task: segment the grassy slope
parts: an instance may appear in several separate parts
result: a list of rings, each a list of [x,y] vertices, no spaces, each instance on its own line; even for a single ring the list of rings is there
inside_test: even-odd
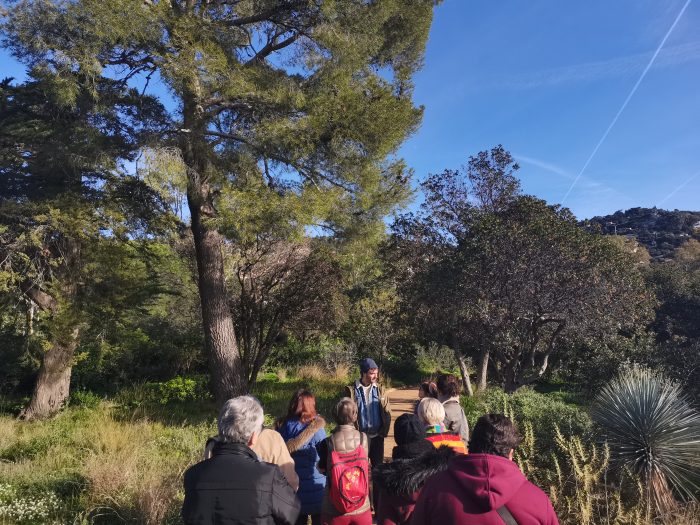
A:
[[[182,474],[187,467],[200,459],[206,438],[216,433],[215,408],[210,401],[171,402],[165,405],[144,402],[139,390],[120,395],[115,402],[104,401],[92,407],[70,407],[50,421],[27,424],[16,420],[10,415],[0,415],[0,523],[16,523],[15,519],[2,517],[3,507],[7,513],[12,500],[37,510],[24,523],[72,522],[77,518],[103,523],[179,523],[178,514],[182,499]],[[281,382],[268,376],[259,383],[254,393],[264,405],[267,423],[284,414],[291,395],[297,388],[310,387],[316,392],[319,410],[328,420],[344,384],[342,379],[297,379]],[[58,496],[61,505],[39,516],[51,493]]]

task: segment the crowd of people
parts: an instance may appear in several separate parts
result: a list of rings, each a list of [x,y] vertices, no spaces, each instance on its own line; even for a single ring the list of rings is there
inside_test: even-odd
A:
[[[293,394],[286,415],[275,422],[275,429],[263,429],[263,408],[255,398],[246,395],[230,399],[222,407],[218,421],[218,435],[206,441],[203,460],[187,470],[184,476],[185,498],[181,515],[187,525],[230,524],[335,525],[370,525],[374,522],[381,525],[475,524],[492,525],[559,525],[548,496],[525,478],[512,457],[521,439],[513,422],[501,413],[481,416],[470,435],[467,419],[459,402],[459,381],[452,374],[442,374],[434,381],[421,383],[413,414],[403,414],[394,421],[394,446],[390,463],[384,461],[384,444],[392,418],[389,396],[378,380],[378,367],[370,357],[360,361],[360,378],[346,387],[345,396],[338,401],[333,414],[336,425],[328,437],[324,418],[316,411],[314,393],[303,388]]]

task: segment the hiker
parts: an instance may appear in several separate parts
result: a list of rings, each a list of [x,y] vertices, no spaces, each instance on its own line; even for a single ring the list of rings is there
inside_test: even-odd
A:
[[[273,429],[267,428],[263,428],[256,442],[251,448],[257,455],[260,460],[265,462],[274,464],[278,466],[294,491],[297,492],[299,485],[299,479],[295,469],[295,464],[281,435]],[[211,458],[213,454],[213,450],[217,443],[222,441],[218,435],[208,439],[205,446],[204,457],[205,460]]]
[[[443,405],[439,400],[431,398],[425,398],[419,403],[418,410],[418,417],[425,427],[426,435],[425,439],[432,443],[435,448],[445,445],[453,448],[455,452],[462,454],[466,454],[467,450],[465,444],[457,434],[448,430],[444,424],[445,414],[445,410]]]
[[[323,498],[326,479],[316,468],[319,457],[315,446],[326,438],[325,427],[325,421],[316,411],[315,397],[310,390],[300,389],[294,393],[290,401],[286,416],[277,422],[277,429],[286,443],[286,447],[294,460],[295,470],[299,478],[299,487],[297,495],[301,503],[301,513],[297,522],[298,525],[306,525],[310,515],[312,525],[321,525],[321,505]]]
[[[383,462],[384,452],[384,440],[389,431],[391,418],[390,404],[383,387],[378,382],[378,366],[372,358],[363,358],[360,363],[360,369],[361,377],[352,384],[346,386],[346,395],[357,404],[358,410],[357,429],[367,434],[369,441],[369,460],[373,468]]]
[[[558,520],[548,497],[543,491],[527,480],[518,467],[512,460],[514,451],[521,439],[512,421],[503,414],[488,414],[480,418],[475,425],[469,444],[470,454],[459,455],[451,460],[447,470],[432,477],[425,483],[414,510],[411,525],[449,524],[476,525],[558,525]]]
[[[445,409],[446,414],[444,423],[448,430],[460,436],[466,446],[469,440],[469,430],[467,420],[459,400],[460,390],[460,382],[453,374],[441,374],[437,380],[438,399],[442,402]]]
[[[337,425],[329,437],[318,445],[319,459],[318,469],[326,474],[327,482],[322,508],[322,525],[371,525],[372,519],[369,496],[368,438],[365,433],[359,431],[355,428],[358,417],[358,406],[352,399],[345,397],[338,402],[334,414]]]
[[[220,523],[241,524],[248,523],[286,525],[293,525],[298,519],[300,504],[292,488],[276,465],[261,462],[250,447],[255,445],[263,425],[263,409],[259,402],[251,396],[241,396],[226,401],[221,409],[218,421],[218,433],[220,440],[214,445],[212,458],[200,462],[189,468],[184,475],[184,500],[182,511],[183,522],[187,525],[211,525]]]
[[[417,415],[418,404],[419,404],[421,400],[427,397],[438,398],[438,392],[436,383],[430,380],[426,380],[421,383],[419,387],[418,394],[418,398],[414,404],[414,415]]]
[[[416,457],[423,453],[435,450],[435,448],[426,438],[425,427],[417,416],[409,414],[402,414],[396,421],[394,427],[394,437],[396,444],[392,451],[392,460],[407,459],[411,459]]]
[[[436,449],[429,441],[425,440],[425,429],[418,417],[411,414],[402,414],[396,421],[394,427],[394,435],[397,445],[392,451],[392,463],[385,463],[373,469],[372,475],[378,491],[376,513],[376,524],[381,525],[403,525],[408,524],[422,487],[427,478],[447,468],[448,462],[455,454],[453,449],[446,446]]]

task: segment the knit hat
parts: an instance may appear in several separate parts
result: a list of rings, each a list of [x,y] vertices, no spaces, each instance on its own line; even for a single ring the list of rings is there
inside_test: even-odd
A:
[[[437,449],[430,442],[425,439],[425,430],[418,417],[412,414],[403,414],[395,421],[394,432],[394,436],[397,444],[392,451],[392,460],[416,458],[427,452],[433,452]]]
[[[360,372],[363,374],[372,369],[377,369],[378,367],[374,360],[370,358],[365,358],[360,361]]]
[[[426,435],[424,426],[420,421],[418,417],[412,414],[403,414],[396,419],[394,429],[394,435],[397,445],[404,445],[411,442],[424,439]]]

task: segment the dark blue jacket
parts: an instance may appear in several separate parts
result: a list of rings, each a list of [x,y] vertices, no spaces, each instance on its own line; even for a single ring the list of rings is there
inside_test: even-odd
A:
[[[287,444],[290,453],[295,463],[295,470],[299,478],[299,488],[296,494],[301,502],[301,513],[306,514],[317,514],[321,512],[321,505],[323,500],[326,477],[317,470],[316,466],[319,459],[315,446],[326,438],[325,423],[322,417],[318,416],[311,423],[304,425],[297,419],[287,420],[278,430]]]

